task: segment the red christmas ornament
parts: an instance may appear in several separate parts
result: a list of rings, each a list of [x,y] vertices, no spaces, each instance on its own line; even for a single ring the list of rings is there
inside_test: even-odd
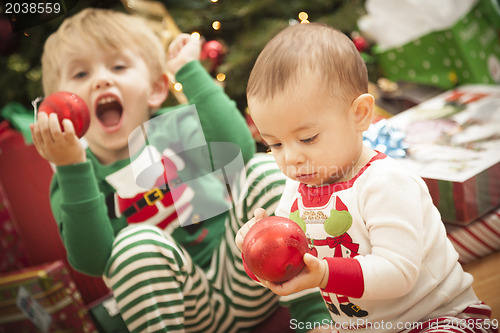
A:
[[[300,272],[304,266],[303,257],[308,250],[308,242],[305,234],[298,224],[287,218],[275,216],[271,216],[258,221],[249,231],[245,237],[243,244],[243,256],[246,270],[248,275],[252,277],[253,274],[263,280],[279,283],[289,280]]]
[[[79,138],[83,136],[88,129],[90,122],[90,114],[87,106],[83,99],[75,94],[68,92],[61,91],[49,95],[43,100],[38,109],[38,113],[43,112],[48,114],[55,113],[57,114],[62,129],[62,120],[67,119],[71,120],[75,129],[75,133]]]
[[[226,50],[224,46],[220,42],[216,40],[211,40],[203,43],[200,56],[200,60],[206,60],[210,62],[210,73],[216,70],[218,66],[222,63]]]
[[[368,47],[368,43],[364,37],[360,35],[356,35],[358,36],[353,37],[353,42],[359,52],[364,52]]]

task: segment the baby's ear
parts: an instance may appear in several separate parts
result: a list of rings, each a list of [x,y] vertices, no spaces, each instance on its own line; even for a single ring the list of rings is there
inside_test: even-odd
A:
[[[356,125],[356,129],[359,131],[363,131],[367,130],[370,125],[372,121],[374,110],[374,97],[370,94],[366,93],[362,94],[355,99],[351,106],[351,110],[353,114]]]
[[[163,102],[165,101],[168,96],[169,91],[168,88],[168,78],[166,74],[163,74],[157,78],[152,84],[152,88],[150,94],[148,98],[148,104],[150,108],[155,108],[160,107]]]

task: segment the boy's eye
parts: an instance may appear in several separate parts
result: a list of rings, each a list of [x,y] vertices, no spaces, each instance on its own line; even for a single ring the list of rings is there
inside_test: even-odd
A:
[[[112,68],[115,70],[122,70],[126,68],[125,65],[116,65]]]
[[[300,140],[302,141],[300,142],[307,143],[312,143],[317,139],[318,135],[319,134],[315,135],[312,137]]]

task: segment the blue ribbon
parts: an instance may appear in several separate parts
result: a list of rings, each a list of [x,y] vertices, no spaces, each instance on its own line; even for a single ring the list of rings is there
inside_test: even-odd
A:
[[[406,134],[401,130],[388,126],[386,120],[382,119],[376,123],[370,125],[367,131],[364,132],[363,137],[363,142],[372,149],[374,149],[394,158],[404,158],[407,154],[408,144],[404,141]]]

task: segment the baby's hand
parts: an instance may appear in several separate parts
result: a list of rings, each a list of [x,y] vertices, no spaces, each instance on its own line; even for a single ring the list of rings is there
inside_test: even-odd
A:
[[[261,281],[261,283],[270,289],[275,293],[282,296],[288,295],[307,289],[318,287],[323,288],[326,286],[328,279],[328,271],[329,271],[327,262],[316,257],[308,253],[306,253],[303,258],[305,265],[301,272],[291,279],[282,283],[275,283],[267,281]]]
[[[268,216],[267,212],[263,209],[259,208],[255,210],[254,214],[254,218],[253,218],[243,225],[238,232],[235,239],[236,244],[238,248],[242,251],[244,239],[249,230],[255,223]]]
[[[200,58],[201,50],[201,43],[200,39],[195,38],[188,34],[183,33],[185,34],[181,34],[174,39],[169,46],[167,53],[167,66],[171,73],[175,75],[185,64],[191,61],[196,60]]]
[[[75,134],[75,130],[72,122],[68,119],[64,119],[62,123],[64,129],[61,130],[58,119],[57,114],[53,113],[47,115],[44,111],[37,114],[38,119],[36,123],[30,126],[32,136],[35,147],[41,156],[48,161],[58,166],[67,165],[85,162],[86,158],[85,151],[77,136]]]

